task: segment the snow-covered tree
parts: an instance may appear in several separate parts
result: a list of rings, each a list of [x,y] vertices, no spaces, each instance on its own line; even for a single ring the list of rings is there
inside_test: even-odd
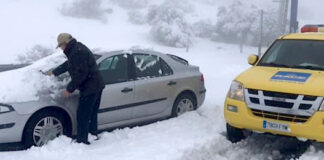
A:
[[[29,64],[34,62],[38,60],[54,53],[54,49],[44,46],[40,45],[36,45],[33,47],[25,53],[17,56],[17,61],[20,63],[25,64]]]
[[[117,4],[121,7],[127,9],[132,9],[130,10],[136,9],[140,9],[146,7],[147,7],[149,0],[112,0],[113,2]]]
[[[216,36],[215,34],[217,34],[216,25],[217,24],[215,24],[210,20],[201,20],[193,24],[193,27],[195,36],[202,38],[210,38]]]
[[[249,38],[249,35],[257,34],[258,33],[253,33],[253,26],[254,28],[256,24],[257,25],[259,13],[259,11],[257,7],[253,5],[245,5],[239,1],[236,1],[228,7],[220,7],[218,13],[218,18],[216,26],[217,36],[213,38],[217,40],[221,39],[221,41],[239,43],[247,42]]]
[[[195,34],[196,36],[204,38],[209,38],[213,40],[218,41],[229,43],[245,44],[252,45],[258,45],[260,38],[260,11],[261,9],[256,6],[252,5],[248,3],[243,3],[238,0],[227,6],[221,6],[218,11],[217,18],[217,22],[209,21],[199,21],[194,24]],[[263,32],[263,45],[267,45],[272,41],[278,36],[277,23],[276,17],[277,17],[276,12],[270,9],[264,9]]]
[[[263,44],[261,45],[268,45],[272,42],[278,37],[280,33],[278,29],[277,12],[269,9],[264,12],[263,29]],[[254,32],[260,32],[260,25],[255,25],[257,26],[254,30]],[[257,42],[252,42],[255,43]]]
[[[73,3],[69,4],[64,4],[60,10],[62,15],[67,16],[78,18],[82,18],[100,20],[104,22],[106,21],[105,13],[110,13],[113,11],[110,9],[106,9],[102,7],[102,0],[75,0]]]
[[[160,5],[156,6],[157,5],[151,6],[148,12],[147,19],[148,22],[151,26],[151,34],[154,39],[159,42],[168,46],[183,48],[181,47],[187,47],[192,45],[193,30],[189,23],[186,22],[185,15],[190,9],[190,6],[186,5],[183,1],[174,1],[168,0],[170,1],[166,1]]]
[[[146,24],[147,23],[146,14],[141,12],[140,10],[132,10],[128,12],[128,18],[131,23],[138,25]]]

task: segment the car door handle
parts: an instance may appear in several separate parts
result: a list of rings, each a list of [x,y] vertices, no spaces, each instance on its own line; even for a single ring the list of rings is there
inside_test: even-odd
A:
[[[133,88],[126,88],[128,87],[124,88],[125,89],[121,90],[121,92],[126,93],[134,91],[133,90]]]
[[[167,85],[172,86],[172,85],[176,85],[178,83],[174,81],[170,81],[170,83],[169,81]]]

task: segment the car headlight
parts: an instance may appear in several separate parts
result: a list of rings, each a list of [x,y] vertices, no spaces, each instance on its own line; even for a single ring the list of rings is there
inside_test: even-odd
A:
[[[244,87],[242,83],[235,81],[233,81],[230,88],[229,94],[229,98],[241,101],[244,101]]]
[[[1,104],[0,105],[0,115],[1,113],[5,113],[9,112],[14,111],[13,107],[9,105]]]

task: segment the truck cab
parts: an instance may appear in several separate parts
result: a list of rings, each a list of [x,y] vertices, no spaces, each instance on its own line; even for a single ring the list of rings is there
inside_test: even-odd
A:
[[[301,140],[314,140],[320,142],[324,142],[324,106],[323,102],[324,92],[324,34],[316,32],[311,33],[298,33],[281,36],[270,46],[262,57],[251,55],[248,59],[249,64],[251,64],[250,68],[242,73],[233,80],[226,98],[224,108],[224,116],[226,121],[227,131],[227,138],[232,142],[237,142],[247,137],[246,131],[251,131],[261,133],[268,133],[295,137]]]

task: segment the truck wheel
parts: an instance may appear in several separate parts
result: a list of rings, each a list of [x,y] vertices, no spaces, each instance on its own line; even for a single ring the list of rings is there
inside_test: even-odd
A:
[[[23,142],[26,148],[28,148],[32,146],[42,146],[49,142],[50,141],[62,135],[66,132],[66,127],[63,116],[57,112],[45,111],[43,111],[33,116],[28,122],[25,127]]]
[[[244,134],[242,129],[236,128],[232,126],[227,123],[226,125],[227,133],[227,139],[233,143],[236,143],[240,141],[245,139],[247,137]]]

